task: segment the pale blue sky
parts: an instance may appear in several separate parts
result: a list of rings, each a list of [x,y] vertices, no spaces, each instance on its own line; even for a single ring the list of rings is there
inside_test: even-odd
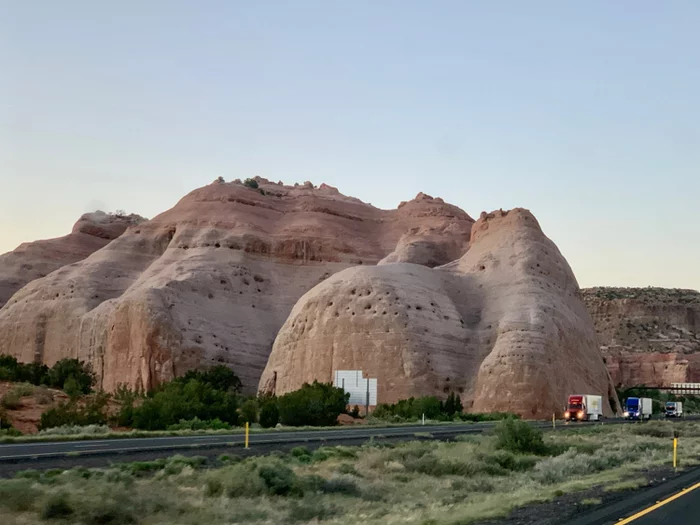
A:
[[[22,241],[63,235],[81,213],[98,207],[152,216],[172,206],[187,192],[220,176],[230,179],[259,175],[275,180],[326,182],[379,207],[393,207],[421,191],[444,198],[477,217],[482,210],[520,206],[530,208],[573,266],[581,286],[603,285],[700,287],[700,1],[521,1],[205,1],[0,1],[0,252],[10,250]]]

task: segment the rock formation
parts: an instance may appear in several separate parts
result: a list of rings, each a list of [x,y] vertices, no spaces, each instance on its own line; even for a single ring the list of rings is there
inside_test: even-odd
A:
[[[615,384],[621,386],[667,386],[675,382],[700,382],[700,293],[692,290],[652,288],[593,288],[583,290],[583,298],[594,320],[603,356]]]
[[[606,414],[610,414],[609,398],[617,404],[615,392],[598,347],[592,320],[585,308],[573,273],[555,245],[542,232],[535,218],[525,209],[483,214],[473,227],[469,248],[461,258],[435,269],[401,262],[414,256],[425,263],[427,250],[401,248],[411,244],[406,241],[378,267],[352,267],[336,274],[314,287],[297,302],[277,337],[260,383],[260,390],[280,394],[294,390],[310,380],[331,381],[336,369],[360,370],[378,380],[378,402],[388,402],[419,395],[444,395],[450,391],[459,392],[468,411],[513,411],[528,417],[549,417],[563,408],[568,393],[597,393],[603,396]]]
[[[240,377],[247,392],[255,391],[276,335],[298,298],[310,289],[339,270],[358,265],[375,265],[396,250],[400,240],[417,245],[423,240],[439,248],[438,256],[425,258],[421,253],[401,253],[401,258],[438,264],[465,252],[474,220],[460,209],[422,194],[396,210],[384,211],[345,196],[327,184],[315,187],[310,183],[290,187],[256,178],[258,189],[237,182],[225,183],[222,178],[185,196],[174,208],[131,229],[82,261],[61,268],[21,289],[0,311],[0,353],[12,354],[24,361],[40,360],[50,365],[64,357],[75,357],[91,362],[104,389],[112,390],[120,383],[146,390],[191,368],[220,363],[230,365]]]
[[[108,214],[100,211],[82,215],[73,228],[71,233],[63,237],[21,244],[17,249],[0,256],[0,308],[4,305],[17,290],[34,280],[45,276],[62,266],[80,261],[118,237],[131,225],[137,224],[143,220],[140,216]]]

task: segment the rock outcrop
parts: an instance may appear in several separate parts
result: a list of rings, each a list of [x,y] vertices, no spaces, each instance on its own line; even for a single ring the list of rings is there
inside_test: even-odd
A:
[[[174,208],[128,231],[86,259],[64,267],[23,287],[0,311],[0,353],[12,354],[24,361],[40,360],[50,365],[64,357],[76,357],[92,363],[102,387],[110,391],[120,383],[146,390],[187,370],[219,363],[231,366],[240,377],[247,392],[254,392],[278,331],[301,295],[340,270],[357,265],[374,265],[394,251],[402,237],[418,243],[424,237],[451,257],[466,251],[473,221],[463,210],[423,194],[395,210],[384,211],[342,195],[333,187],[308,183],[291,187],[256,178],[258,188],[218,180],[185,196]]]
[[[640,386],[663,387],[675,382],[700,382],[700,293],[692,290],[651,288],[593,288],[583,290],[583,299],[594,320],[603,356],[615,384],[622,387]]]
[[[101,211],[83,214],[74,226],[71,233],[63,237],[24,243],[14,250],[0,256],[0,308],[4,305],[15,292],[33,280],[43,277],[63,266],[80,261],[118,237],[130,226],[139,223],[145,219],[137,215],[126,215],[108,214]]]
[[[549,417],[563,408],[568,393],[597,393],[603,396],[606,414],[611,414],[610,399],[617,404],[615,391],[599,350],[592,320],[581,300],[579,289],[571,269],[555,245],[543,233],[535,218],[527,210],[516,209],[483,214],[473,227],[470,247],[460,259],[434,269],[402,262],[401,249],[377,267],[355,267],[339,272],[310,290],[297,303],[278,334],[260,383],[260,390],[282,394],[313,380],[331,381],[336,369],[360,370],[378,380],[378,402],[392,402],[412,396],[459,392],[468,411],[513,411],[528,417]]]

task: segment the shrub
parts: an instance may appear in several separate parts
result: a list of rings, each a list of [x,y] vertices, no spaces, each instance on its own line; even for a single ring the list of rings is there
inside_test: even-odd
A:
[[[63,388],[64,392],[71,398],[75,398],[79,397],[82,392],[79,385],[77,381],[73,376],[69,376],[64,383]]]
[[[29,383],[25,382],[15,385],[12,390],[12,391],[16,393],[19,397],[23,397],[30,396],[34,394],[36,389],[34,385]]]
[[[288,495],[294,488],[296,480],[296,476],[290,468],[280,463],[274,463],[276,464],[264,465],[259,469],[259,476],[263,481],[269,493],[273,495]]]
[[[520,419],[520,416],[516,414],[505,412],[494,412],[490,413],[463,413],[459,414],[459,418],[463,421],[472,421],[476,422],[491,421],[498,421],[506,419]]]
[[[174,380],[173,382],[184,384],[188,384],[191,380],[195,380],[205,384],[211,385],[214,389],[224,391],[232,391],[240,394],[242,384],[240,380],[231,369],[223,365],[218,365],[205,371],[201,371],[193,370],[189,371],[183,376]]]
[[[306,447],[302,446],[298,446],[291,449],[290,453],[292,457],[296,458],[299,461],[303,463],[310,463],[312,459],[312,455]]]
[[[45,520],[68,518],[75,512],[69,501],[67,493],[60,492],[50,496],[44,504],[41,513],[41,518]]]
[[[319,383],[315,380],[313,384],[304,384],[301,389],[284,395],[278,398],[279,417],[281,422],[286,425],[297,426],[331,426],[336,424],[338,416],[345,411],[350,394],[345,393],[343,389],[334,387],[330,384]]]
[[[90,365],[76,359],[66,358],[59,361],[53,366],[49,372],[49,381],[50,385],[56,388],[65,389],[66,382],[71,376],[75,383],[75,387],[78,392],[85,394],[89,393],[96,381],[96,377],[92,371]]]
[[[279,411],[277,401],[274,397],[270,397],[266,398],[261,398],[260,402],[259,421],[260,425],[264,428],[271,428],[276,426],[279,422]]]
[[[238,415],[237,410],[238,400],[233,382],[228,377],[213,377],[197,372],[190,375],[189,379],[180,378],[163,385],[160,390],[154,393],[138,407],[131,407],[133,426],[140,429],[153,430],[161,430],[178,423],[182,420],[191,420],[195,418],[202,420],[218,420],[235,426],[238,422]]]
[[[44,405],[52,403],[54,399],[54,395],[49,389],[44,386],[40,386],[35,389],[35,395],[37,403]]]
[[[350,414],[352,417],[356,419],[360,417],[360,410],[358,405],[354,405],[354,406]]]
[[[463,410],[463,406],[460,397],[453,392],[451,392],[442,407],[442,412],[451,418],[456,414],[460,414]]]
[[[92,425],[81,426],[77,425],[67,425],[48,428],[40,431],[39,435],[91,435],[106,434],[111,432],[111,429],[105,425],[92,424]]]
[[[295,501],[291,503],[289,513],[286,520],[290,523],[307,522],[314,520],[322,521],[333,517],[338,512],[334,507],[326,505],[320,498],[312,496],[308,496],[299,501]]]
[[[135,392],[130,389],[126,384],[122,383],[118,383],[116,388],[112,395],[115,400],[122,402],[133,400],[138,396]]]
[[[573,448],[561,455],[543,460],[536,464],[532,476],[536,480],[546,484],[553,484],[561,482],[576,476],[581,476],[617,467],[623,463],[627,452],[619,453],[622,451],[593,454],[581,454]]]
[[[652,421],[645,424],[632,425],[630,432],[637,435],[661,438],[677,437],[678,433],[676,428],[675,430],[673,423],[666,421]]]
[[[227,430],[231,429],[231,425],[218,419],[208,420],[201,420],[196,417],[190,420],[182,420],[178,423],[167,427],[167,430],[173,431],[184,430]]]
[[[49,370],[46,365],[39,363],[19,363],[15,357],[4,355],[0,355],[0,380],[18,382],[22,381],[37,385],[48,383],[48,376]]]
[[[498,423],[494,430],[496,438],[495,445],[497,449],[501,449],[516,453],[527,454],[543,455],[547,453],[548,449],[544,442],[542,432],[525,422],[512,419],[507,419]]]
[[[397,422],[411,420],[418,420],[424,416],[429,419],[451,419],[454,414],[449,415],[444,412],[445,406],[436,396],[425,396],[424,397],[401,400],[394,404],[381,404],[376,407],[373,416],[380,419]],[[456,408],[454,398],[451,402],[451,411]]]
[[[320,487],[321,491],[327,494],[339,494],[351,496],[360,496],[361,491],[356,482],[351,477],[337,477],[325,481]]]
[[[497,464],[476,459],[472,459],[463,462],[442,460],[430,452],[418,458],[410,458],[404,461],[403,463],[407,471],[417,472],[436,477],[441,477],[450,475],[465,476],[473,476],[481,473],[494,476],[497,475],[505,475],[508,471]]]
[[[254,399],[248,399],[242,404],[241,409],[241,417],[243,422],[247,422],[251,424],[258,422],[258,402]]]
[[[0,481],[0,506],[12,511],[20,512],[30,510],[33,506],[38,496],[38,491],[34,486],[32,479],[27,478],[23,479],[5,480]]]
[[[495,464],[507,470],[518,472],[531,470],[537,463],[538,459],[534,456],[526,456],[513,454],[513,453],[506,450],[498,450],[491,454],[482,456],[479,458],[486,462]]]
[[[5,394],[0,402],[2,407],[8,410],[15,410],[19,408],[21,404],[21,400],[19,395],[15,391],[11,390]]]
[[[97,394],[82,407],[79,406],[76,401],[72,400],[58,405],[42,413],[39,430],[44,430],[55,427],[72,426],[104,425],[107,423],[106,406],[108,398],[106,394]]]
[[[254,179],[248,178],[243,182],[244,186],[254,189],[258,189],[259,185],[257,181]]]

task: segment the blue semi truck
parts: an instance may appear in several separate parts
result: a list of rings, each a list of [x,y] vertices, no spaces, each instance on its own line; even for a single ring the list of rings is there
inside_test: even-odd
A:
[[[651,418],[652,412],[652,399],[648,398],[630,397],[625,400],[624,411],[624,418],[632,420],[646,420]]]

